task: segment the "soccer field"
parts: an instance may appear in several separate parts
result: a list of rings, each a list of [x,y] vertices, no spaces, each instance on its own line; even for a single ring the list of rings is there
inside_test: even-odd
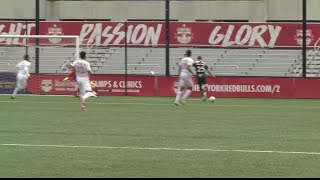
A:
[[[114,97],[101,97],[88,99],[87,112],[80,111],[79,99],[69,96],[64,97],[58,96],[19,96],[13,101],[7,96],[0,96],[0,117],[1,121],[0,132],[0,177],[320,177],[320,138],[319,134],[320,126],[320,101],[303,99],[219,99],[214,103],[205,103],[198,99],[189,99],[187,105],[179,107],[173,105],[174,98]]]

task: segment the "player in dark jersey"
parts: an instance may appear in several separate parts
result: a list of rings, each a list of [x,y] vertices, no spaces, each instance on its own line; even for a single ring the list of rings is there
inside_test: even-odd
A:
[[[202,59],[202,57],[198,55],[196,63],[195,61],[193,65],[195,67],[196,71],[196,77],[198,85],[199,85],[202,96],[203,101],[206,101],[207,97],[207,88],[208,90],[207,78],[206,71],[210,76],[215,77],[209,70],[208,67]]]

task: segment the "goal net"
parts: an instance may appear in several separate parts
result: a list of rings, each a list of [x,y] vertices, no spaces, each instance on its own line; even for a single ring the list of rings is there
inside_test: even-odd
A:
[[[77,90],[73,81],[63,81],[64,78],[70,73],[67,65],[79,58],[80,46],[81,43],[78,36],[63,36],[41,35],[0,35],[0,94],[11,94],[15,87],[17,70],[16,65],[23,60],[24,55],[28,54],[30,58],[30,64],[29,71],[31,75],[26,88],[24,91],[20,91],[19,94],[41,94],[70,95],[74,94]],[[36,54],[38,51],[38,57]]]

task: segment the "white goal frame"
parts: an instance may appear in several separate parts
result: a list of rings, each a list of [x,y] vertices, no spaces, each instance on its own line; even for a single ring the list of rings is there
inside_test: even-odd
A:
[[[65,38],[74,39],[76,40],[75,47],[76,48],[75,57],[77,59],[79,59],[80,47],[80,40],[79,36],[68,35],[64,36],[66,35],[0,35],[0,38]]]

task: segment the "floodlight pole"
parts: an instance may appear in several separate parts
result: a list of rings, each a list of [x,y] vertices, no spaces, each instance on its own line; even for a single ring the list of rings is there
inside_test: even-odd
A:
[[[35,31],[35,35],[39,35],[40,33],[39,21],[40,17],[40,0],[35,0],[36,7],[35,8],[35,14],[36,24]],[[35,40],[35,46],[36,44],[35,51],[35,73],[38,74],[39,72],[39,40],[37,37]]]
[[[166,34],[166,45],[165,47],[166,51],[165,49],[166,65],[165,63],[166,76],[170,76],[170,53],[169,55],[170,51],[170,28],[169,30],[170,22],[170,0],[166,0],[165,3],[165,18]]]
[[[307,68],[306,64],[307,60],[307,46],[306,41],[307,35],[306,37],[307,23],[307,0],[303,0],[302,3],[303,1],[302,8],[303,8],[302,11],[302,15],[303,31],[303,48],[302,46],[303,50],[302,52],[303,60],[303,67],[302,65],[303,71],[302,75],[305,79],[307,72]]]
[[[127,39],[128,24],[127,19],[124,24],[125,24],[125,96],[129,95],[128,94],[127,89],[128,73],[127,71],[128,69],[128,54],[127,50],[128,46]]]
[[[28,51],[28,45],[27,47],[28,42],[28,38],[27,37],[25,41],[26,43],[26,54],[30,53]],[[28,20],[25,21],[26,27],[26,33],[27,35],[29,31],[28,26]]]

